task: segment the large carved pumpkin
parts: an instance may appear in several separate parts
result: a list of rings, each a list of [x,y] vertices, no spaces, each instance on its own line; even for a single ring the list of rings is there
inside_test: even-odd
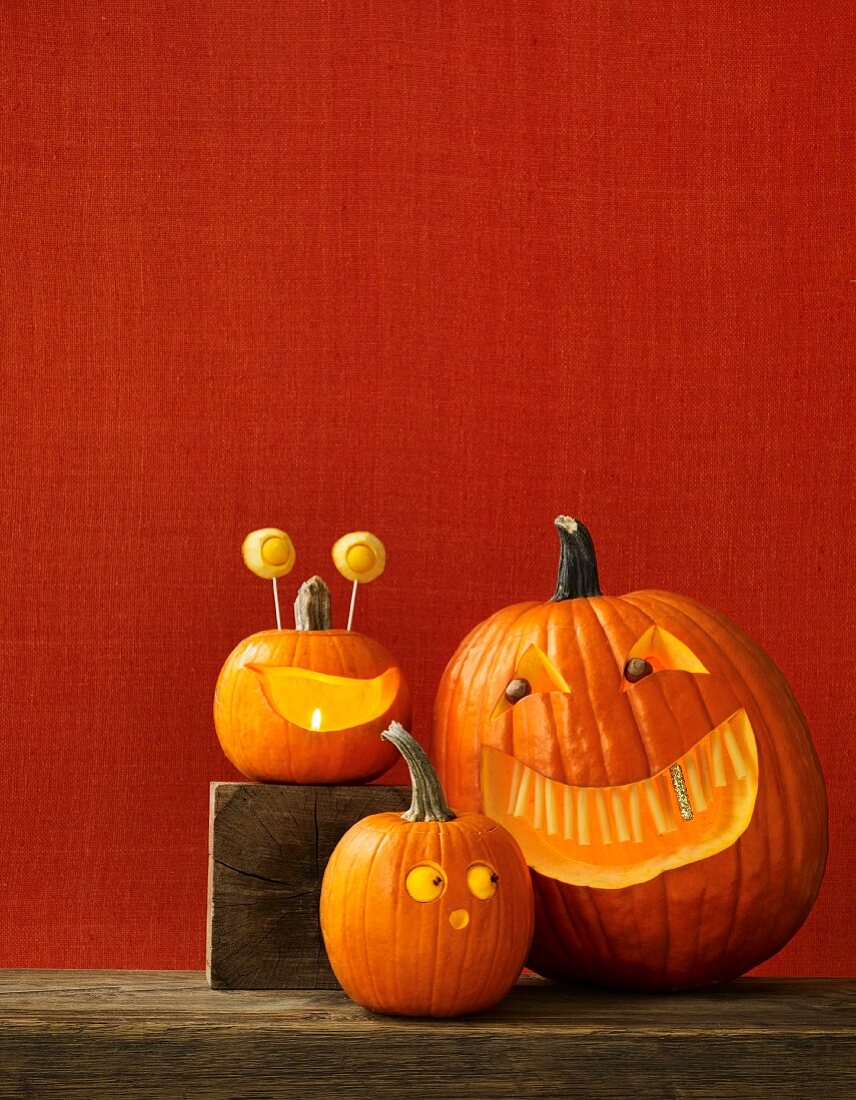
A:
[[[645,590],[614,598],[601,595],[591,538],[582,523],[560,516],[561,557],[557,589],[551,601],[520,603],[495,614],[468,634],[444,673],[436,699],[433,750],[439,773],[453,805],[486,812],[516,836],[532,870],[536,896],[536,926],[529,966],[547,976],[639,989],[684,989],[737,976],[777,952],[803,923],[819,889],[827,853],[827,811],[823,779],[803,716],[783,676],[760,648],[720,614],[680,595]]]

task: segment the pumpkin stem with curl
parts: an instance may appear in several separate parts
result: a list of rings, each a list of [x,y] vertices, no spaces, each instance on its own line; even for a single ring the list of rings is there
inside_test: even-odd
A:
[[[560,516],[555,519],[555,525],[559,533],[561,547],[556,589],[551,599],[556,602],[581,597],[586,598],[603,595],[599,583],[596,559],[592,538],[586,526],[580,521],[567,516]]]
[[[447,804],[439,779],[423,748],[399,722],[393,721],[387,730],[381,734],[381,738],[394,744],[406,761],[410,772],[412,788],[412,799],[410,808],[400,816],[409,822],[448,821],[455,819],[456,815]]]
[[[295,625],[297,630],[325,630],[330,629],[332,624],[330,592],[326,584],[320,576],[315,575],[303,583],[300,588],[294,605]]]

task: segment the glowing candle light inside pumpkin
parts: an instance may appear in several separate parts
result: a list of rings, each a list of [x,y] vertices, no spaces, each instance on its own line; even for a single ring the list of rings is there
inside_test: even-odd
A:
[[[314,708],[311,719],[311,728],[314,732],[321,729],[322,714],[320,708]]]

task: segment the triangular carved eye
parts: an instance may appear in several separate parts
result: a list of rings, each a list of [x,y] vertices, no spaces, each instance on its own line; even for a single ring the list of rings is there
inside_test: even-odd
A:
[[[623,691],[645,676],[637,671],[648,665],[647,673],[668,670],[680,670],[698,674],[709,674],[707,669],[687,645],[662,627],[655,625],[647,630],[634,645],[627,655],[624,666]],[[628,668],[632,672],[628,676]]]
[[[531,644],[518,659],[513,673],[496,704],[491,716],[491,720],[510,709],[519,699],[531,694],[544,693],[554,691],[570,693],[570,687],[557,667],[537,645]],[[529,690],[522,690],[521,683],[528,685]],[[507,689],[512,685],[512,691]]]

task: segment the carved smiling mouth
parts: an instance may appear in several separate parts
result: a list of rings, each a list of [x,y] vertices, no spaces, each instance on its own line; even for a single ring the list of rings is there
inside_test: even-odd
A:
[[[621,786],[599,787],[570,786],[544,776],[502,751],[483,745],[481,755],[481,784],[485,813],[508,829],[520,843],[530,867],[549,878],[575,885],[616,889],[650,880],[666,870],[704,859],[733,845],[751,821],[758,787],[758,759],[755,735],[745,710],[740,709],[710,732],[673,764],[647,779]]]
[[[392,667],[373,679],[361,679],[330,675],[302,668],[255,664],[248,664],[247,668],[259,677],[266,700],[276,713],[286,721],[307,731],[341,731],[364,725],[384,716],[395,701],[400,687],[400,673]]]

